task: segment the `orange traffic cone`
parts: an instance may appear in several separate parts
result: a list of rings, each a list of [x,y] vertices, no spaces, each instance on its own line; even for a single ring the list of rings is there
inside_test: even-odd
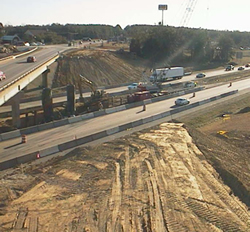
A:
[[[22,143],[26,143],[27,141],[27,136],[26,135],[22,135]]]

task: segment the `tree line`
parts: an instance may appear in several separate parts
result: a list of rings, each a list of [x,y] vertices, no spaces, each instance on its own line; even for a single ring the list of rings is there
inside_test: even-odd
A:
[[[80,40],[85,37],[96,38],[105,40],[111,38],[122,36],[128,38],[130,42],[130,51],[143,58],[150,60],[152,64],[162,62],[165,64],[181,63],[190,61],[199,63],[220,62],[228,62],[234,54],[236,49],[241,48],[250,48],[250,32],[230,31],[222,31],[202,29],[192,28],[164,26],[160,25],[155,26],[151,25],[136,25],[128,26],[122,29],[119,24],[115,26],[95,24],[68,24],[64,25],[54,23],[50,25],[36,25],[14,26],[9,25],[4,27],[4,33],[10,35],[16,34],[24,40],[38,40],[43,41],[47,44],[64,43],[70,40]],[[24,33],[28,30],[39,30],[44,32],[38,35],[34,38],[31,38]]]

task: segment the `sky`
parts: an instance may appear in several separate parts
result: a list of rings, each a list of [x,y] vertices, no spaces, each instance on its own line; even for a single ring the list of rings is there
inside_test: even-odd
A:
[[[249,10],[249,0],[240,0],[236,1],[222,0],[165,0],[160,2],[153,0],[123,0],[125,1],[113,0],[41,0],[23,1],[17,0],[7,1],[1,0],[1,10],[0,21],[4,26],[9,25],[15,26],[26,25],[49,25],[53,23],[66,24],[102,24],[114,26],[118,24],[123,28],[130,25],[140,24],[147,25],[158,25],[158,23],[163,21],[163,25],[167,25],[176,27],[183,26],[193,28],[198,28],[235,31],[246,31],[250,32],[250,24],[248,20]],[[164,11],[158,10],[158,5],[167,5],[168,9]]]

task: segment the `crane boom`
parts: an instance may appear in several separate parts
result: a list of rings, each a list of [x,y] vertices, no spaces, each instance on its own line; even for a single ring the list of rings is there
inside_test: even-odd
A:
[[[182,18],[181,22],[181,26],[187,26],[188,23],[191,17],[197,3],[197,0],[189,0],[186,7],[186,10]]]

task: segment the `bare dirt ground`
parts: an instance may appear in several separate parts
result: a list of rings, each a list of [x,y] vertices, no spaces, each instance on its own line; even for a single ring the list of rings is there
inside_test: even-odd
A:
[[[92,148],[79,148],[59,160],[35,167],[11,170],[1,174],[1,193],[3,205],[0,219],[1,223],[1,231],[55,231],[179,231],[250,231],[250,215],[245,205],[236,197],[232,193],[229,187],[223,184],[214,168],[207,162],[204,156],[193,142],[190,136],[181,123],[166,123],[154,128]]]
[[[190,231],[209,232],[250,231],[250,133],[249,121],[250,116],[249,105],[250,94],[245,94],[223,105],[215,106],[187,117],[180,118],[178,123],[166,123],[98,146],[78,148],[61,158],[55,158],[46,163],[23,165],[17,168],[0,172],[0,232],[6,232],[10,231],[45,232],[112,231],[151,231],[160,232],[164,231],[175,232]]]

